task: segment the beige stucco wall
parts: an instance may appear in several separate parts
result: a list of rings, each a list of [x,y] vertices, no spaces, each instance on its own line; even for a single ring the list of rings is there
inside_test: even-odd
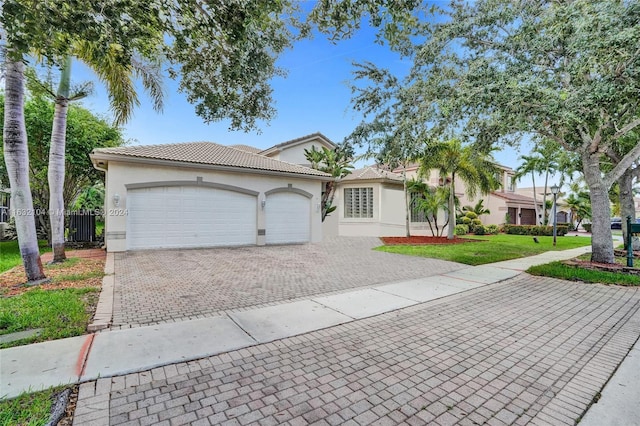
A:
[[[105,240],[108,251],[123,251],[127,250],[126,239],[127,211],[127,184],[137,184],[173,181],[186,181],[191,182],[195,185],[198,179],[207,182],[233,186],[258,192],[256,200],[257,218],[257,229],[265,229],[265,220],[264,209],[258,207],[260,202],[265,199],[265,192],[278,188],[286,188],[289,184],[293,188],[302,190],[312,194],[311,205],[311,242],[317,242],[322,240],[322,232],[321,215],[318,207],[321,195],[321,181],[309,179],[260,174],[247,172],[233,172],[210,170],[211,169],[150,165],[109,161],[106,178],[105,215]],[[261,245],[265,244],[265,236],[258,235],[256,244]],[[120,198],[119,206],[115,206],[113,198],[116,193]]]
[[[318,151],[319,150],[326,145],[319,140],[313,140],[301,143],[296,145],[285,147],[281,151],[268,155],[271,158],[290,163],[308,166],[310,165],[305,156],[304,150],[310,150],[314,145]]]
[[[341,184],[338,188],[334,202],[339,206],[335,213],[338,213],[338,232],[340,236],[406,236],[405,201],[402,186],[382,183],[361,181],[357,182]],[[359,187],[372,187],[374,196],[373,218],[344,218],[344,188],[357,188]],[[431,235],[431,231],[426,223],[411,223],[411,235]],[[444,224],[444,212],[440,212],[438,220],[440,225]]]

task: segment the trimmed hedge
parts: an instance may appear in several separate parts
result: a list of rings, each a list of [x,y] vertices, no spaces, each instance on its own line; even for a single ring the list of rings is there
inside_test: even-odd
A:
[[[553,226],[524,225],[518,225],[504,224],[504,232],[507,234],[521,235],[542,236],[553,236]],[[563,225],[561,226],[557,226],[557,236],[564,236],[568,231],[568,226]]]
[[[582,226],[585,230],[585,231],[590,233],[592,228],[592,224],[590,223],[583,223]]]
[[[467,235],[465,234],[469,233],[469,226],[464,224],[459,224],[455,226],[454,230],[454,234],[457,235]]]

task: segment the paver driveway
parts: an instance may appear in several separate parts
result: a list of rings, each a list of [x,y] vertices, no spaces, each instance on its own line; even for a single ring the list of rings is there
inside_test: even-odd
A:
[[[466,265],[434,259],[419,258],[374,251],[371,248],[382,245],[378,238],[346,238],[340,237],[313,244],[283,246],[146,251],[118,253],[115,258],[114,326],[144,325],[213,315],[221,311],[307,297],[314,295],[341,291],[374,284],[398,281],[434,275],[461,268]]]
[[[507,281],[435,301],[343,325],[187,363],[172,365],[126,376],[107,378],[81,385],[75,425],[95,419],[98,425],[105,421],[100,411],[108,413],[110,425],[249,424],[389,425],[402,424],[573,425],[586,410],[640,334],[640,289],[575,283],[522,275]]]

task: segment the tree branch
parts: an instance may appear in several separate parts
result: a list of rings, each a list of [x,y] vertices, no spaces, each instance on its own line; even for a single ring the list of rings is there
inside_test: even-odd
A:
[[[623,127],[615,133],[612,137],[612,139],[617,139],[623,136],[627,133],[632,130],[636,127],[640,125],[640,118],[637,118]]]
[[[630,169],[634,162],[638,161],[640,158],[640,144],[637,144],[634,148],[627,153],[615,166],[609,173],[606,173],[603,179],[606,188],[610,188],[613,183],[628,169]]]

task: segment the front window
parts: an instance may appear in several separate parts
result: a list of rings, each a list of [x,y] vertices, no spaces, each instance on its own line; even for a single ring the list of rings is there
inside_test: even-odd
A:
[[[346,218],[373,218],[373,187],[366,187],[364,188],[345,188],[344,191],[345,209],[344,213]]]

